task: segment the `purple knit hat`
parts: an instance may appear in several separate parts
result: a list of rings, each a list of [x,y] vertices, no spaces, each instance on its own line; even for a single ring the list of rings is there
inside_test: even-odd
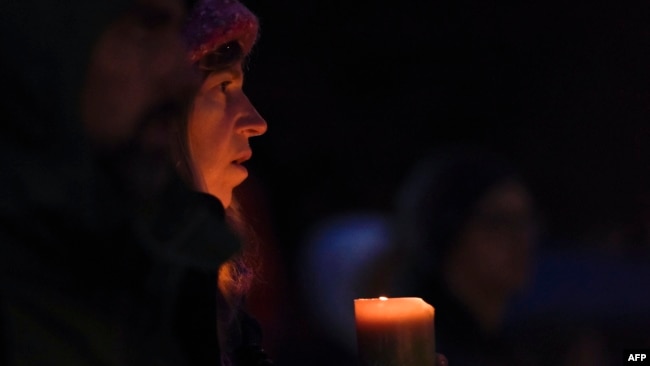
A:
[[[190,14],[185,29],[185,36],[188,43],[190,62],[195,63],[206,54],[214,50],[221,45],[236,40],[240,42],[245,53],[249,53],[257,38],[259,26],[257,17],[247,8],[237,0],[201,0],[194,8]]]

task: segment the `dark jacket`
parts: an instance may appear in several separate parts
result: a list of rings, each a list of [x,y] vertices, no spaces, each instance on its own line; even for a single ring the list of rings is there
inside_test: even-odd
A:
[[[110,174],[96,159],[85,144],[77,111],[80,92],[91,48],[103,28],[129,5],[127,0],[63,1],[26,0],[3,3],[0,13],[0,46],[4,49],[0,69],[0,88],[4,89],[0,112],[0,249],[0,365],[218,365],[220,358],[216,328],[217,268],[239,248],[239,242],[224,223],[222,205],[212,197],[191,191],[177,178],[172,179],[161,195],[150,201],[134,203],[113,186]]]

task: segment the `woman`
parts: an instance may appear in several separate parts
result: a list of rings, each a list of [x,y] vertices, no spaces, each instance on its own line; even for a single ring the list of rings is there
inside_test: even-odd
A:
[[[179,135],[180,160],[178,166],[186,180],[196,189],[218,198],[226,210],[228,221],[241,236],[251,235],[240,217],[239,207],[232,191],[247,178],[248,172],[242,164],[252,157],[252,151],[249,145],[249,138],[264,134],[267,129],[266,121],[260,116],[242,90],[244,78],[244,63],[256,40],[258,31],[258,20],[247,8],[237,1],[223,0],[207,0],[199,3],[190,16],[185,30],[190,48],[189,59],[202,75],[202,82],[191,106],[186,126],[182,126]],[[242,291],[248,284],[248,278],[241,273],[237,275],[227,273],[237,267],[231,264],[222,268],[220,288],[231,301],[235,301],[235,292]],[[243,238],[245,244],[250,242],[251,238]],[[230,276],[237,281],[225,281]]]
[[[258,30],[258,19],[246,7],[237,1],[225,0],[206,0],[197,4],[189,16],[184,30],[189,47],[189,59],[193,66],[201,75],[201,84],[189,109],[187,120],[183,121],[176,132],[176,154],[177,168],[188,183],[197,190],[218,199],[225,211],[225,219],[240,237],[243,246],[239,253],[220,266],[218,275],[217,310],[217,330],[222,365],[270,364],[260,346],[261,334],[258,324],[243,311],[243,302],[252,279],[255,248],[252,233],[241,219],[240,210],[232,191],[247,178],[248,173],[243,164],[253,156],[248,139],[264,134],[268,125],[255,109],[243,91],[245,61],[257,38]],[[215,281],[211,279],[195,279],[199,281]],[[209,301],[203,306],[210,306]]]

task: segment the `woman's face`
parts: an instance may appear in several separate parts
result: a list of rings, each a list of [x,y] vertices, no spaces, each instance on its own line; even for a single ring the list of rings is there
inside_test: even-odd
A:
[[[267,129],[266,121],[260,116],[242,90],[244,78],[241,61],[224,69],[211,72],[202,84],[195,99],[188,121],[188,138],[189,150],[197,188],[218,198],[226,208],[231,204],[233,189],[247,178],[248,174],[247,170],[242,164],[253,156],[249,143],[249,138],[263,134]]]

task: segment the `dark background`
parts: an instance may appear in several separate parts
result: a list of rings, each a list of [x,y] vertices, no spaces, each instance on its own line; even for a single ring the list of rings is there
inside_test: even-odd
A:
[[[483,0],[404,1],[336,0],[321,1],[253,0],[245,1],[261,20],[261,37],[252,55],[244,89],[270,126],[266,135],[252,140],[251,181],[260,191],[269,212],[256,219],[267,222],[288,275],[287,289],[294,294],[293,280],[299,276],[294,261],[309,229],[331,215],[354,210],[390,210],[399,185],[412,164],[429,149],[453,142],[476,143],[506,155],[520,168],[536,198],[545,223],[545,245],[561,249],[615,246],[648,251],[650,188],[650,5],[647,1],[607,2],[579,1],[505,1]]]
[[[245,3],[261,18],[261,37],[252,56],[246,82],[246,92],[270,125],[267,135],[252,140],[255,155],[250,164],[255,176],[267,190],[275,228],[285,249],[293,249],[307,226],[327,215],[357,208],[389,209],[397,187],[407,170],[427,149],[451,142],[477,143],[508,155],[526,175],[544,215],[549,235],[577,243],[592,231],[638,221],[644,208],[650,179],[650,2],[524,1],[465,0],[423,1],[324,1],[250,0]]]

